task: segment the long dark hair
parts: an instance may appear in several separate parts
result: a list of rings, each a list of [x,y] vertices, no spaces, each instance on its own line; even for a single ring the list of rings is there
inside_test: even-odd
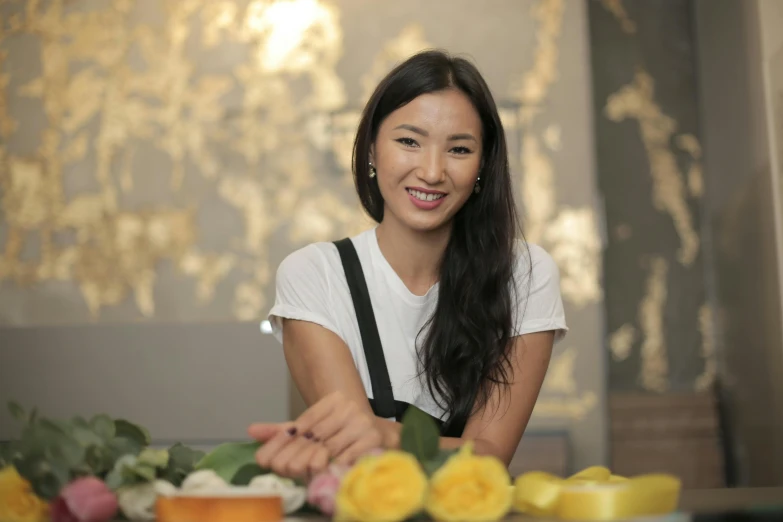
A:
[[[432,50],[418,53],[396,67],[380,82],[365,107],[358,129],[353,151],[353,170],[356,188],[364,209],[379,224],[384,218],[384,203],[377,182],[369,176],[369,154],[381,124],[389,114],[421,95],[451,89],[458,89],[470,99],[482,122],[483,150],[480,174],[480,192],[472,195],[454,217],[451,235],[440,264],[439,293],[436,309],[422,332],[428,331],[419,349],[421,369],[431,393],[449,415],[443,430],[461,430],[471,413],[486,405],[494,386],[506,386],[511,378],[509,353],[515,302],[513,278],[515,262],[515,246],[519,225],[513,194],[506,141],[500,118],[490,90],[476,67],[467,60],[440,51]]]

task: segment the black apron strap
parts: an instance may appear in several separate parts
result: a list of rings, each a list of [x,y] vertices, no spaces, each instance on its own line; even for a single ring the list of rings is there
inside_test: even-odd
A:
[[[376,416],[387,418],[397,418],[398,409],[396,405],[380,338],[367,285],[358,255],[350,237],[334,242],[340,255],[356,314],[364,351],[370,376],[373,394],[373,398],[370,403]]]

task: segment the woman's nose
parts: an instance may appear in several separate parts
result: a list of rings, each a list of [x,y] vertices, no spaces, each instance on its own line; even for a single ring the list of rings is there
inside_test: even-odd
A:
[[[446,163],[443,154],[435,151],[423,156],[424,161],[419,171],[420,172],[419,177],[429,185],[436,185],[445,179],[445,167]]]

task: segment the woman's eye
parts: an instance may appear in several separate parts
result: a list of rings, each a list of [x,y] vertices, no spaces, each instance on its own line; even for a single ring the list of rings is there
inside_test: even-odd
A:
[[[466,147],[459,146],[451,149],[451,152],[458,154],[468,154],[472,151]]]
[[[417,146],[417,145],[416,141],[411,138],[404,137],[406,138],[400,138],[396,140],[398,142],[408,147],[412,147]]]

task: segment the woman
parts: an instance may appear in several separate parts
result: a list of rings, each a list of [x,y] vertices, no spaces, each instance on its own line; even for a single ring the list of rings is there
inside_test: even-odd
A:
[[[269,315],[275,335],[282,343],[290,372],[309,409],[294,422],[279,425],[261,424],[250,426],[250,434],[265,443],[256,456],[259,464],[282,475],[299,476],[319,472],[331,459],[347,463],[375,447],[397,447],[402,413],[410,403],[436,418],[441,426],[441,447],[453,448],[473,439],[476,453],[495,455],[508,465],[525,429],[543,381],[554,341],[566,332],[558,269],[548,253],[517,238],[518,224],[503,128],[490,90],[473,64],[432,50],[415,55],[387,74],[368,102],[359,125],[353,153],[354,182],[363,207],[379,225],[343,242],[310,244],[286,258],[278,269],[276,302]]]

